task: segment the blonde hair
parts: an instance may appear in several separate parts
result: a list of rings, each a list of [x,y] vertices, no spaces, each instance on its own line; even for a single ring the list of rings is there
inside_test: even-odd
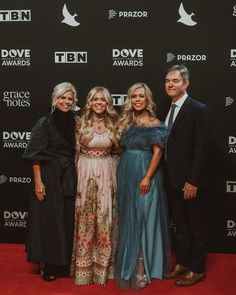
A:
[[[81,119],[79,120],[80,130],[81,134],[83,135],[83,139],[84,143],[88,143],[93,137],[94,136],[94,132],[92,128],[92,120],[93,112],[91,107],[92,101],[93,98],[96,93],[101,92],[103,95],[107,103],[105,114],[105,125],[108,130],[109,136],[112,141],[116,144],[117,144],[116,133],[117,125],[119,117],[119,116],[113,107],[111,94],[109,90],[106,88],[102,86],[97,86],[93,88],[92,88],[88,94],[86,102],[86,104],[83,109]]]
[[[58,98],[62,97],[65,92],[70,91],[73,93],[73,103],[72,108],[73,110],[75,106],[77,101],[77,91],[74,85],[73,85],[69,82],[63,82],[61,83],[56,85],[53,90],[52,96],[51,113],[55,110],[58,99]]]
[[[131,126],[131,124],[135,122],[135,114],[132,106],[132,102],[131,98],[134,91],[139,88],[143,88],[145,92],[147,100],[146,112],[147,111],[149,115],[149,116],[155,118],[156,116],[155,112],[156,108],[156,105],[154,101],[153,102],[153,97],[151,89],[144,83],[134,83],[128,90],[127,97],[122,107],[122,112],[121,117],[119,121],[119,134],[120,136],[122,132],[127,129]]]

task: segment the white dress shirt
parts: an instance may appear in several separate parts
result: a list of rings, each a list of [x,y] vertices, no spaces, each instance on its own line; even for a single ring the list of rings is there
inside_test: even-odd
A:
[[[173,124],[184,102],[188,96],[188,94],[186,93],[174,103],[176,106],[173,119]],[[165,125],[168,126],[168,124],[171,108],[170,109],[165,120]]]

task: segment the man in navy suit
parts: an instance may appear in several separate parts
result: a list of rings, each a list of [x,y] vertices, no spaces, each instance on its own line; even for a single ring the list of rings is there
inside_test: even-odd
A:
[[[171,107],[167,115],[165,123],[169,126],[169,134],[167,142],[165,154],[167,170],[167,189],[172,218],[176,228],[176,264],[167,278],[176,278],[175,284],[178,286],[188,286],[193,285],[205,279],[205,263],[207,248],[206,244],[205,197],[205,190],[207,182],[207,173],[206,169],[208,145],[209,138],[208,109],[205,105],[191,98],[186,91],[189,85],[189,71],[185,66],[179,65],[175,65],[167,70],[165,81],[165,89],[172,102]]]

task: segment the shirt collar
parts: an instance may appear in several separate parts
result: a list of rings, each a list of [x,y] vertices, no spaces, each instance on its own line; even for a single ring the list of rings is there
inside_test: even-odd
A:
[[[188,95],[186,92],[184,95],[175,102],[175,105],[177,105],[177,107],[181,108],[183,104],[188,96]]]

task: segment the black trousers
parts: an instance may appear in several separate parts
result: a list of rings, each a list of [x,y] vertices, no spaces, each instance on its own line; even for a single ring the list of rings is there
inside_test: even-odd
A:
[[[199,189],[197,196],[191,200],[184,200],[183,196],[183,192],[181,189],[177,189],[172,186],[170,181],[167,186],[168,197],[172,219],[176,227],[176,251],[177,263],[189,267],[193,271],[199,273],[203,273],[205,270],[205,262],[207,250],[207,241],[206,210],[206,205],[205,190]]]

